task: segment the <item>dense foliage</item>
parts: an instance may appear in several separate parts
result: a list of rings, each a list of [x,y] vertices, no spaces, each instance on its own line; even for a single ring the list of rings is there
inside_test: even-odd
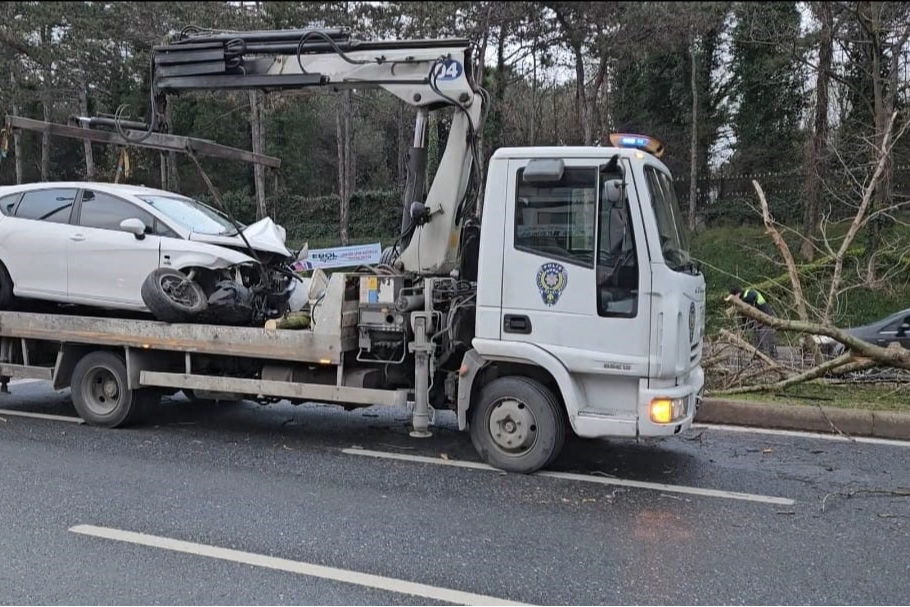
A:
[[[807,234],[825,217],[850,215],[849,187],[868,173],[868,142],[879,137],[885,114],[907,106],[909,5],[897,2],[800,3],[796,2],[480,2],[185,2],[4,2],[0,7],[0,103],[5,113],[64,123],[71,115],[110,115],[127,103],[133,120],[149,117],[149,48],[188,25],[228,30],[344,25],[363,38],[469,37],[486,59],[481,79],[493,103],[484,133],[483,152],[487,156],[500,145],[605,144],[610,132],[645,132],[667,144],[665,160],[677,179],[680,204],[694,225],[755,222],[753,176],[763,182],[776,217],[795,224],[808,221]],[[324,243],[394,238],[414,114],[410,108],[384,92],[361,90],[347,102],[322,91],[261,96],[262,150],[283,160],[283,168],[263,181],[265,210],[286,225],[293,239],[314,239]],[[24,133],[0,161],[0,183],[54,179],[114,179],[120,150],[96,144],[88,152],[81,141]],[[251,97],[245,93],[184,94],[172,106],[173,132],[251,150]],[[204,198],[209,194],[194,165],[186,157],[170,157],[163,172],[159,153],[131,149],[129,182],[167,187]],[[256,181],[250,165],[206,159],[202,163],[240,221],[256,218]],[[907,142],[897,152],[881,201],[910,194]],[[434,146],[446,126],[444,113],[429,126]],[[806,195],[821,191],[819,212],[806,213]],[[341,223],[342,197],[351,205],[346,226]],[[830,66],[818,65],[823,49],[831,50]],[[339,148],[350,150],[350,160],[341,165]],[[817,90],[826,90],[824,103],[817,103]],[[823,145],[809,145],[817,134]]]

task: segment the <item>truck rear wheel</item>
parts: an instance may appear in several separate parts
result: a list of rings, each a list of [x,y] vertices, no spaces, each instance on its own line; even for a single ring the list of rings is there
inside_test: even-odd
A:
[[[564,416],[559,402],[550,390],[537,381],[521,376],[497,378],[482,388],[476,405],[472,405],[473,412],[470,428],[470,435],[475,448],[486,463],[504,471],[529,474],[547,466],[558,456],[564,444],[566,434]]]
[[[152,389],[129,390],[126,368],[122,358],[110,352],[100,351],[87,354],[76,365],[73,372],[71,384],[72,400],[78,414],[87,423],[94,426],[110,428],[121,427],[139,421],[160,399],[160,393]]]

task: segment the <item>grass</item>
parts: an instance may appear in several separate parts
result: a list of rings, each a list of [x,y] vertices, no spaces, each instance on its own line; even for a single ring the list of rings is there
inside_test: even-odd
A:
[[[882,411],[910,411],[910,385],[906,384],[868,385],[807,383],[792,387],[780,393],[754,393],[730,396],[734,400],[756,401],[792,405],[819,405],[827,407],[849,408]]]

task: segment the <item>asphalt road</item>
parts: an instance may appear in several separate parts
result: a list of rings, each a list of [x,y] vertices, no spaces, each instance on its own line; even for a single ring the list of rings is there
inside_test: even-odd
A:
[[[910,598],[910,447],[704,429],[654,445],[572,441],[550,475],[522,476],[452,465],[478,461],[467,437],[456,431],[451,416],[441,416],[433,439],[418,440],[407,437],[408,412],[238,404],[212,407],[190,405],[179,398],[165,404],[152,423],[135,429],[103,430],[64,421],[25,418],[0,412],[0,602],[7,604],[491,604],[496,599],[536,605],[649,604],[906,604]],[[74,416],[66,391],[58,394],[39,383],[11,385],[12,394],[0,396],[0,409]],[[387,459],[386,453],[413,459]]]

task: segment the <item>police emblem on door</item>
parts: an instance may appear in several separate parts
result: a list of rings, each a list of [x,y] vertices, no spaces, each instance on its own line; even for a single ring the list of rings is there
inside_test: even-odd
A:
[[[552,306],[556,304],[567,285],[568,278],[565,268],[561,265],[554,262],[550,262],[541,266],[537,274],[537,285],[544,303],[548,306]]]

